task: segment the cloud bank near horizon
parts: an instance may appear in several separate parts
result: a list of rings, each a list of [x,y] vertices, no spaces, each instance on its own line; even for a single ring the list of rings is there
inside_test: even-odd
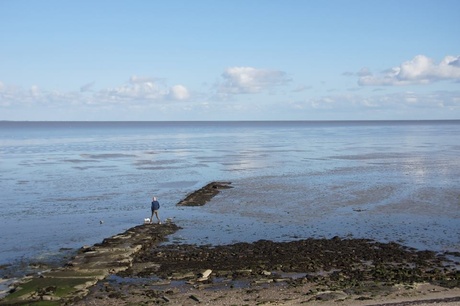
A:
[[[374,75],[366,68],[362,68],[358,74],[360,77],[358,83],[362,86],[399,86],[423,84],[427,84],[447,80],[451,80],[455,82],[460,82],[460,56],[447,56],[438,63],[437,63],[432,59],[423,55],[417,55],[411,60],[405,62],[398,66],[386,70],[378,75]]]
[[[7,109],[26,107],[55,108],[89,107],[100,108],[136,108],[179,109],[186,111],[205,111],[223,109],[230,109],[234,111],[247,111],[253,104],[255,112],[257,108],[266,110],[275,105],[277,110],[298,111],[333,110],[371,110],[413,108],[460,109],[460,91],[450,90],[436,91],[426,94],[408,92],[348,94],[345,90],[335,95],[326,94],[314,95],[311,91],[300,90],[292,84],[294,80],[285,71],[273,69],[263,69],[247,66],[233,66],[224,70],[207,92],[201,92],[180,84],[169,86],[165,78],[132,75],[124,84],[97,90],[95,80],[80,86],[78,90],[67,92],[43,89],[34,84],[28,89],[0,82],[0,108]],[[412,59],[378,74],[374,75],[369,68],[362,68],[356,73],[346,73],[346,75],[357,77],[357,83],[362,87],[384,87],[393,86],[397,88],[409,85],[426,85],[443,81],[460,82],[460,56],[446,56],[438,63],[425,55],[417,55]],[[276,94],[276,102],[264,103],[267,96],[280,91],[284,94]],[[301,88],[314,88],[306,85]],[[252,98],[247,100],[249,94]]]

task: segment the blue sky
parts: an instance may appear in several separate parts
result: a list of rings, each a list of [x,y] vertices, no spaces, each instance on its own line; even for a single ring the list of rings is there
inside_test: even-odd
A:
[[[64,1],[0,0],[0,120],[343,120],[460,119],[460,0],[415,1],[409,0],[362,1],[298,0],[166,1]]]

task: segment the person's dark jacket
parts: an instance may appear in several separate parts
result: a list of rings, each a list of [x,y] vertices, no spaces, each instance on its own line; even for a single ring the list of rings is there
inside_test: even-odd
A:
[[[157,201],[152,201],[151,205],[151,209],[154,210],[159,210],[160,206],[159,202]]]

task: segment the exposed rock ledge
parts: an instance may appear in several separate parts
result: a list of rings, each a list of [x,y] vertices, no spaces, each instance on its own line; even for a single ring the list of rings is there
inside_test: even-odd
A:
[[[166,236],[176,231],[180,228],[171,222],[161,225],[142,225],[134,227],[121,234],[105,239],[100,243],[91,247],[87,246],[81,248],[76,256],[64,267],[45,272],[37,276],[25,278],[15,285],[10,294],[0,301],[0,305],[22,305],[35,304],[41,301],[47,301],[46,305],[56,305],[71,304],[75,299],[79,299],[87,294],[89,288],[108,276],[128,269],[131,265],[135,254],[143,248],[149,248],[164,240]]]
[[[204,205],[220,192],[221,189],[225,189],[232,188],[232,186],[230,186],[231,182],[211,182],[205,186],[198,190],[197,190],[189,195],[184,199],[180,201],[177,205],[180,206],[202,206]]]

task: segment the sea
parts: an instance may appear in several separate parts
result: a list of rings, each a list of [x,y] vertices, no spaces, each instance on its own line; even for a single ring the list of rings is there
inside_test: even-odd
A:
[[[144,218],[150,217],[150,199],[156,195],[161,205],[160,218],[171,220],[182,228],[165,242],[216,245],[260,240],[287,241],[310,238],[365,238],[382,242],[395,242],[411,248],[441,252],[460,252],[460,120],[444,121],[272,121],[148,122],[34,122],[0,121],[0,277],[18,277],[65,263],[81,246],[94,244],[144,222]],[[223,190],[206,205],[198,207],[180,207],[175,205],[192,192],[213,181],[231,182],[233,188]]]

